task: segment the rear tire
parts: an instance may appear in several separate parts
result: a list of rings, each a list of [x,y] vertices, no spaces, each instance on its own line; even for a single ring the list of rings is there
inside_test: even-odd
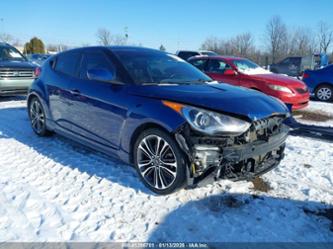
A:
[[[28,108],[28,112],[31,124],[31,126],[34,132],[39,136],[48,136],[52,134],[52,132],[48,131],[46,125],[46,118],[44,109],[41,103],[37,97],[31,97],[33,98],[29,101]]]
[[[318,87],[315,92],[315,96],[317,100],[329,102],[329,101],[333,101],[333,86],[325,84],[323,84]]]
[[[160,129],[152,128],[142,132],[135,142],[133,153],[134,163],[138,173],[145,186],[157,194],[164,195],[174,192],[185,185],[186,181],[186,165],[183,154],[175,140],[166,132]]]

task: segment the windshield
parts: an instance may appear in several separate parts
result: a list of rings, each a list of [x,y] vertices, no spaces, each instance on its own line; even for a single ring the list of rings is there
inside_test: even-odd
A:
[[[232,61],[235,66],[236,66],[238,71],[242,73],[250,75],[259,74],[267,74],[271,73],[250,60],[244,59],[236,59]]]
[[[16,49],[11,47],[0,47],[0,60],[3,61],[24,61],[26,60],[24,56]]]
[[[193,66],[178,57],[174,55],[152,50],[129,49],[114,50],[113,51],[125,67],[133,79],[138,84],[194,84],[210,82],[212,81],[211,79]]]

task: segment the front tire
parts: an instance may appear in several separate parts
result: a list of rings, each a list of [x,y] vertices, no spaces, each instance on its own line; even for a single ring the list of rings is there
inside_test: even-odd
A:
[[[32,98],[29,102],[28,108],[28,112],[32,128],[35,133],[40,136],[47,136],[51,134],[51,132],[47,130],[46,123],[46,118],[44,109],[41,103],[37,97],[32,97]]]
[[[186,181],[186,165],[183,154],[175,140],[167,133],[160,129],[154,129],[149,129],[143,132],[138,138],[134,146],[134,163],[138,173],[145,186],[154,192],[162,195],[169,194],[184,186]]]
[[[316,98],[321,101],[333,101],[333,87],[329,85],[321,85],[316,89],[315,94]]]

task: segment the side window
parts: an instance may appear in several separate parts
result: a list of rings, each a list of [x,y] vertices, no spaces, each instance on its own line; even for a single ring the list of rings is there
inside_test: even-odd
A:
[[[301,63],[301,58],[292,58],[291,61],[291,63],[297,65]]]
[[[206,64],[207,60],[205,59],[200,59],[198,60],[191,60],[190,63],[202,71],[206,70],[205,69]]]
[[[98,51],[94,52],[85,52],[82,59],[80,71],[80,78],[84,79],[88,79],[87,74],[88,70],[93,69],[103,69],[110,70],[115,76],[116,74],[116,69],[114,65],[113,64],[102,51]],[[114,77],[117,78],[117,77],[118,76]]]
[[[73,51],[68,51],[70,52],[65,52],[61,54],[58,55],[56,59],[56,63],[54,67],[54,70],[65,74],[73,77],[77,77],[78,70],[78,66],[80,61],[81,56],[79,52]]]
[[[223,61],[219,60],[211,60],[209,62],[208,61],[207,72],[216,73],[225,73],[223,72],[227,69],[230,69],[230,66]]]

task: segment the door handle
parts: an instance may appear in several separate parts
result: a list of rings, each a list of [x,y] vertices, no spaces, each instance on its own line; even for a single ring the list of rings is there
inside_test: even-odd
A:
[[[71,90],[69,91],[70,93],[71,94],[75,96],[76,96],[80,95],[80,91],[76,89]]]

